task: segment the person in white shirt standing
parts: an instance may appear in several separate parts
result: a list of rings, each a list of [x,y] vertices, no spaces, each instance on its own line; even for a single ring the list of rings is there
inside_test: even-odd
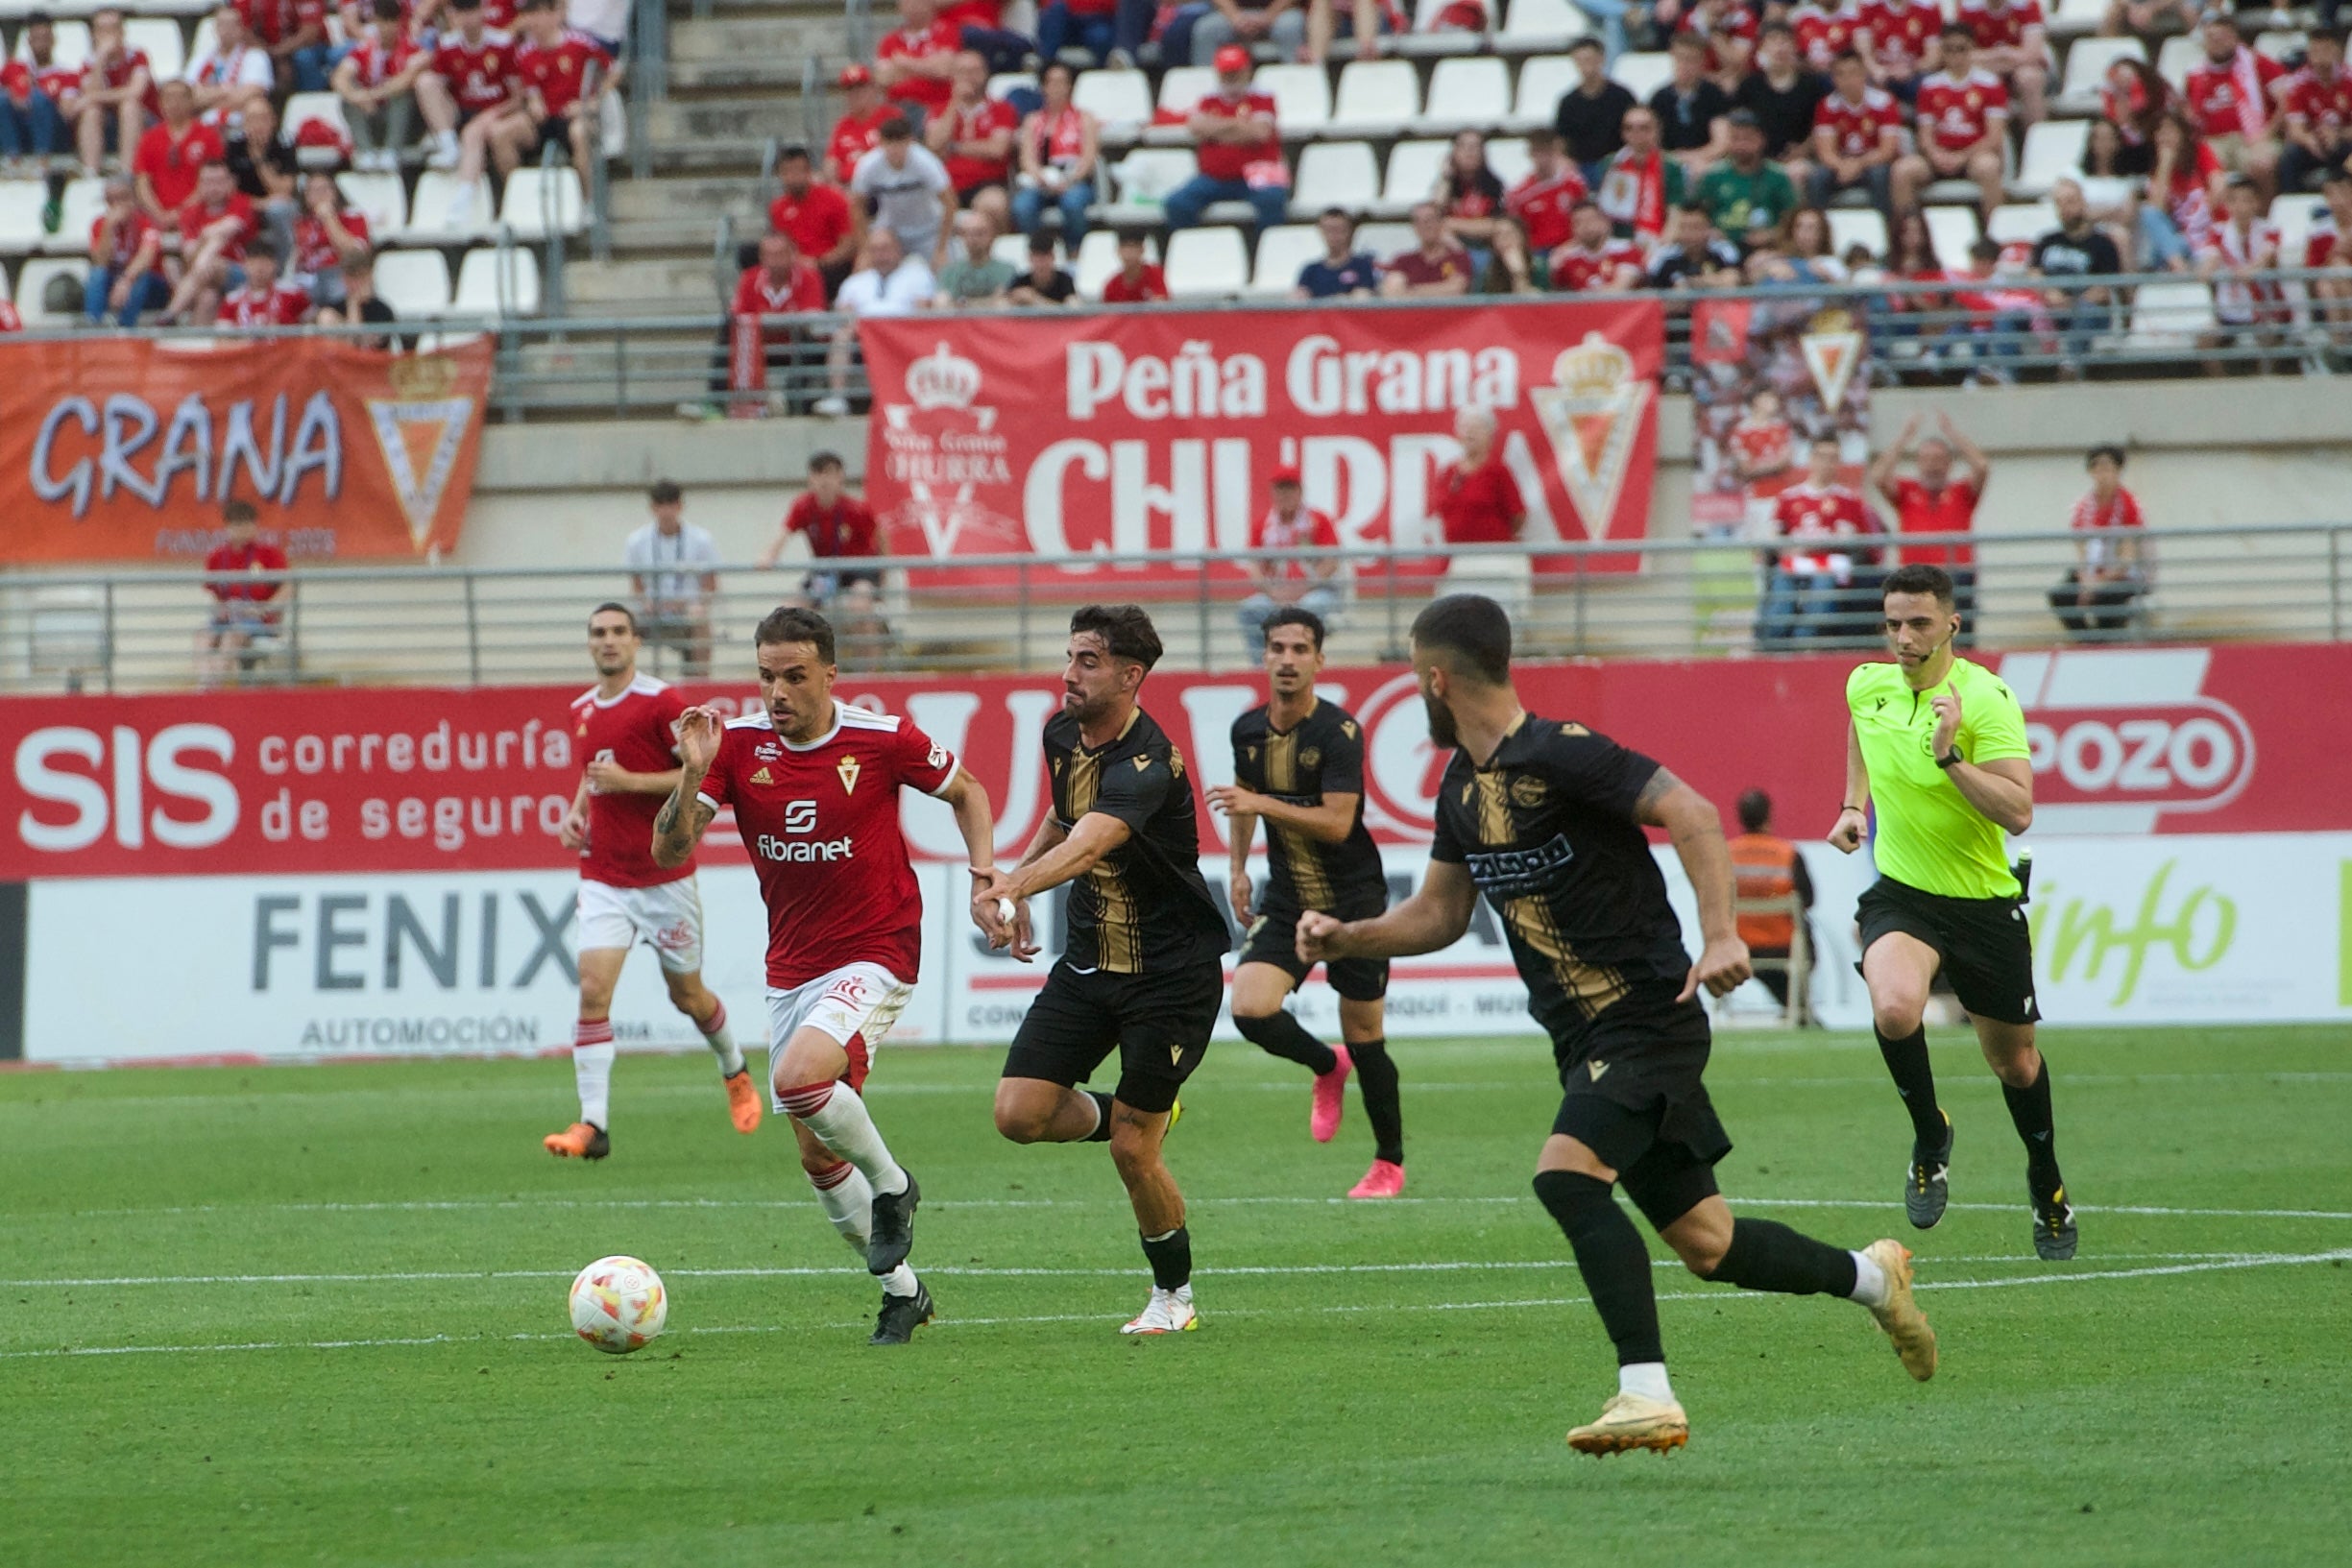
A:
[[[937,291],[931,267],[918,255],[909,253],[894,230],[878,225],[867,232],[862,267],[844,280],[836,298],[836,309],[849,318],[837,329],[828,355],[830,393],[814,404],[816,414],[837,417],[848,414],[847,374],[856,345],[857,322],[866,318],[884,319],[906,316],[923,308]]]
[[[684,522],[682,490],[673,480],[661,479],[650,487],[649,503],[653,520],[629,535],[623,559],[632,571],[632,590],[643,611],[641,629],[645,643],[675,646],[681,654],[683,673],[690,679],[708,676],[711,651],[711,605],[717,587],[716,568],[720,558],[714,539],[705,529]]]

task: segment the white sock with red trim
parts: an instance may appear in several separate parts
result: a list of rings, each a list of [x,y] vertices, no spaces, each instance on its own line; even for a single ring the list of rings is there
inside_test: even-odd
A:
[[[855,1166],[844,1162],[824,1174],[811,1172],[807,1175],[829,1220],[852,1249],[864,1257],[870,1233],[872,1188]]]
[[[891,1155],[858,1093],[845,1083],[830,1081],[792,1089],[778,1098],[784,1111],[808,1127],[832,1153],[855,1166],[863,1175],[875,1194],[899,1194],[909,1186],[906,1174]]]
[[[609,1094],[616,1050],[610,1020],[579,1020],[576,1025],[572,1056],[582,1122],[609,1131]]]
[[[724,1077],[732,1077],[745,1071],[745,1062],[740,1049],[733,1039],[728,1028],[728,1017],[723,1001],[719,1001],[709,1020],[698,1025],[707,1045],[717,1057]]]

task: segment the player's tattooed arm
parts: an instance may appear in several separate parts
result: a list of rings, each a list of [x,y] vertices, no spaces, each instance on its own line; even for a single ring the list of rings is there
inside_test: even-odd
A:
[[[653,828],[652,856],[657,865],[667,869],[681,865],[691,856],[715,813],[715,808],[689,792],[694,786],[682,780],[658,811]]]
[[[1736,932],[1733,867],[1718,810],[1711,803],[1661,765],[1638,793],[1634,812],[1638,822],[1666,831],[1696,894],[1704,947],[1702,954],[1689,971],[1680,1000],[1694,996],[1703,985],[1710,995],[1722,996],[1738,987],[1752,973],[1748,951]]]

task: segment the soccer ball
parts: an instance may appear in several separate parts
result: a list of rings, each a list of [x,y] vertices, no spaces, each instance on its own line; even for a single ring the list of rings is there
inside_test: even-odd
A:
[[[642,1347],[662,1334],[667,1319],[667,1296],[660,1277],[650,1266],[633,1257],[618,1255],[601,1258],[581,1270],[570,1287],[569,1301],[571,1323],[579,1337],[597,1349],[612,1354],[625,1354]]]

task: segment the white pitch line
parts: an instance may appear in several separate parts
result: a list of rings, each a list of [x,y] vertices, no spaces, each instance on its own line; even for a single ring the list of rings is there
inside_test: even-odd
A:
[[[0,1290],[141,1288],[218,1285],[373,1284],[566,1279],[574,1273],[565,1269],[509,1269],[60,1277],[0,1279]],[[1574,1267],[1572,1258],[1540,1260],[1491,1260],[1218,1266],[1196,1270],[1204,1277],[1397,1274],[1557,1269]],[[864,1278],[866,1271],[852,1265],[666,1268],[661,1272],[669,1279]],[[979,1278],[1122,1278],[1136,1275],[1137,1267],[1043,1267],[931,1265],[919,1270],[926,1276]],[[2265,1262],[2281,1255],[2235,1251],[2100,1252],[2102,1261],[2148,1260],[2171,1263],[2214,1260]],[[2019,1253],[1916,1257],[1921,1268],[1967,1264],[2031,1264]],[[1655,1269],[1681,1268],[1676,1259],[1653,1259]]]
[[[1924,1282],[1920,1290],[1997,1289],[2018,1286],[2059,1285],[2352,1261],[2352,1247],[2307,1254],[2266,1254],[2139,1269],[2065,1272],[1990,1280]],[[262,1341],[218,1344],[77,1346],[0,1351],[0,1360],[41,1359],[159,1354],[206,1354],[298,1349],[336,1349],[423,1346],[447,1343],[482,1344],[496,1341],[449,1336],[303,1341]],[[1436,1303],[1332,1305],[1299,1308],[1216,1308],[1203,1316],[1315,1316],[1380,1313],[1508,1311],[1583,1305],[1588,1297],[1570,1296]],[[1054,1314],[939,1320],[940,1327],[1006,1326],[1108,1320],[1107,1314]],[[1715,1290],[1658,1293],[1660,1302],[1762,1300],[1766,1293]],[[681,1329],[680,1334],[760,1334],[788,1332],[788,1325],[730,1325]],[[504,1340],[537,1341],[569,1339],[570,1335],[548,1333],[506,1335]],[[833,1330],[863,1327],[862,1321],[824,1324]]]

